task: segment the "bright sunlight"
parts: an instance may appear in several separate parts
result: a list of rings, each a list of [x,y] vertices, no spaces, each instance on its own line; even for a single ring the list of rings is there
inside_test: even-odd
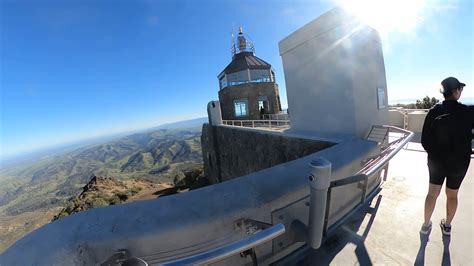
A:
[[[422,20],[422,13],[427,4],[425,0],[361,0],[357,1],[349,0],[335,0],[340,5],[347,11],[357,16],[365,23],[376,29],[382,34],[387,34],[394,31],[407,32],[413,30],[418,23]]]

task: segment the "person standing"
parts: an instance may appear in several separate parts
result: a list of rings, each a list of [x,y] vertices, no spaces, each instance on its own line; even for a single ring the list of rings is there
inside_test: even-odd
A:
[[[264,118],[265,110],[263,106],[261,106],[260,109],[260,115],[262,120],[264,120]]]
[[[431,217],[443,184],[446,178],[446,194],[447,198],[446,213],[446,218],[441,220],[440,225],[443,235],[449,236],[451,233],[451,224],[457,209],[458,201],[457,195],[470,163],[470,156],[472,152],[471,144],[474,119],[472,108],[458,102],[463,90],[466,85],[453,77],[449,77],[440,82],[443,88],[442,93],[445,99],[442,103],[438,104],[429,110],[424,122],[421,141],[423,147],[428,154],[429,186],[428,193],[425,200],[424,213],[424,222],[420,231],[423,234],[428,234],[432,227]]]

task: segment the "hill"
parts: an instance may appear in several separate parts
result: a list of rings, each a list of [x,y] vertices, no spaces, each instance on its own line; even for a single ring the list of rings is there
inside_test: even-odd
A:
[[[90,209],[125,203],[135,201],[157,198],[203,187],[209,184],[207,180],[204,176],[204,172],[202,167],[196,167],[185,172],[180,176],[176,176],[172,184],[168,183],[156,183],[142,179],[117,180],[116,178],[110,177],[93,176],[89,182],[84,186],[81,193],[67,204],[53,219],[53,221],[72,214]]]
[[[3,168],[0,175],[0,238],[3,230],[10,231],[17,227],[10,227],[11,223],[18,225],[24,222],[30,224],[28,228],[32,230],[48,221],[73,199],[82,193],[83,188],[90,180],[92,176],[112,176],[120,182],[127,182],[127,180],[141,180],[162,186],[171,185],[176,178],[183,178],[185,172],[198,167],[202,167],[202,159],[200,138],[201,132],[201,127],[182,129],[161,129],[135,134],[111,141],[81,148],[65,153],[10,167]]]

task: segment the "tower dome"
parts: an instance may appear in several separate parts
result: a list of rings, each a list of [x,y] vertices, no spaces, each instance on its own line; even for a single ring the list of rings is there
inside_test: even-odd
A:
[[[274,82],[274,73],[270,64],[256,56],[253,43],[244,35],[242,27],[239,27],[239,32],[236,38],[233,37],[231,50],[232,56],[232,60],[218,76],[220,84],[220,89],[230,86],[233,86],[246,83]]]
[[[248,38],[244,35],[242,27],[239,27],[239,32],[236,38],[232,37],[232,43],[231,52],[233,57],[237,54],[241,53],[242,52],[248,52],[254,54],[255,54],[255,51],[254,46],[252,42],[248,40]]]

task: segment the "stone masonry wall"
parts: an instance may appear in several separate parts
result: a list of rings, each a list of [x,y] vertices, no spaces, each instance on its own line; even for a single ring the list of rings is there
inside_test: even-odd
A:
[[[280,103],[278,85],[273,82],[263,82],[261,83],[248,83],[227,87],[219,91],[219,98],[222,114],[222,118],[225,120],[234,120],[238,119],[251,120],[256,120],[260,119],[260,112],[258,108],[258,104],[259,96],[264,96],[268,97],[269,107],[268,113],[273,114],[277,113],[281,110]],[[238,100],[241,99],[248,99],[248,114],[244,117],[236,117],[234,111],[234,100]]]
[[[227,126],[212,126],[204,123],[201,139],[205,175],[212,183],[216,183],[228,180],[245,175],[305,156],[323,149],[330,147],[334,143],[285,136],[280,133],[265,132],[252,129]]]

